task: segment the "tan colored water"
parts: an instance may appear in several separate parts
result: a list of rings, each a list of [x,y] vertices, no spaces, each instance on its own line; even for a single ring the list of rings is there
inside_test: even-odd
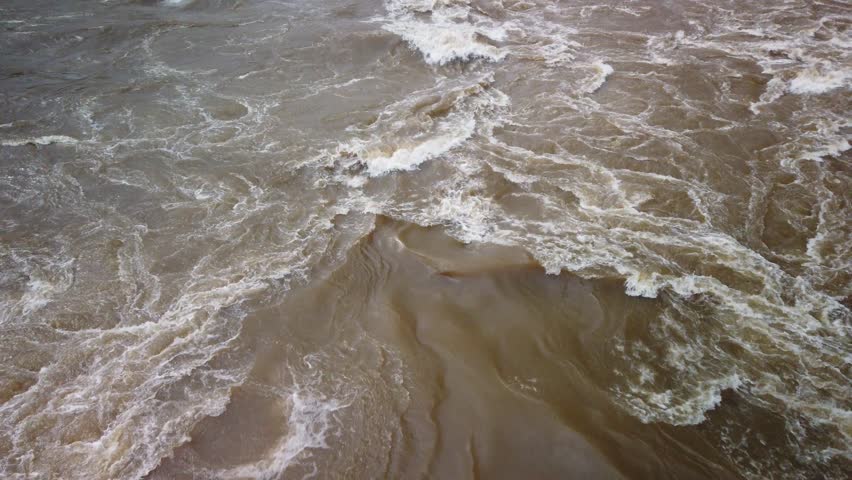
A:
[[[852,79],[852,10],[844,1],[596,2],[417,0],[303,2],[206,0],[171,1],[53,2],[11,0],[0,7],[0,442],[0,477],[19,479],[409,478],[842,479],[852,476],[852,248],[849,90]]]
[[[644,425],[617,407],[606,395],[617,365],[607,360],[607,345],[618,333],[659,314],[659,301],[629,298],[618,283],[586,281],[568,275],[548,276],[519,249],[459,244],[439,231],[382,220],[377,230],[352,250],[344,266],[274,309],[263,310],[243,333],[256,344],[256,363],[245,384],[236,390],[224,414],[202,421],[191,434],[193,438],[149,477],[159,479],[204,477],[205,472],[253,462],[257,470],[229,470],[228,476],[253,478],[277,469],[270,451],[294,435],[311,435],[289,419],[299,407],[319,417],[312,402],[336,400],[339,433],[326,440],[329,448],[312,452],[310,466],[290,471],[296,477],[316,469],[327,478],[738,478],[712,446],[704,429]],[[351,383],[362,385],[364,391],[347,399],[338,397]]]

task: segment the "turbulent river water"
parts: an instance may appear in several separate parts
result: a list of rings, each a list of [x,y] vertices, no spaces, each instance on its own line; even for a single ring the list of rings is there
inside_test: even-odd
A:
[[[0,9],[0,477],[14,479],[466,478],[843,479],[852,477],[852,179],[851,154],[852,4],[838,0],[385,0],[261,0],[83,1],[5,0]]]

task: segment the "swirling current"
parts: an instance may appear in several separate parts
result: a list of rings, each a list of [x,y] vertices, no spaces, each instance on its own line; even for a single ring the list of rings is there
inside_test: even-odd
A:
[[[844,479],[852,476],[852,119],[852,4],[835,0],[384,0],[103,0],[7,0],[0,7],[0,474],[11,479],[555,478],[710,479]]]

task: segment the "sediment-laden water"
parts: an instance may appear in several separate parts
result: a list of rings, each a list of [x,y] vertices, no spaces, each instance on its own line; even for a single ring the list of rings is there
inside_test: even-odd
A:
[[[852,169],[851,165],[852,5],[842,1],[749,1],[336,0],[8,1],[0,9],[0,477],[13,479],[464,478],[843,479],[852,475]]]

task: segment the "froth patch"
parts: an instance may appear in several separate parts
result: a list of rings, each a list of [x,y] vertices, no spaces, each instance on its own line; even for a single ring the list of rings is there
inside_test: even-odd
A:
[[[477,21],[466,2],[422,1],[390,0],[385,4],[389,15],[383,28],[388,31],[398,35],[413,48],[421,52],[426,62],[433,65],[442,65],[457,61],[465,61],[480,58],[490,61],[501,61],[506,55],[506,51],[490,43],[504,40],[507,35],[505,30],[489,21]]]
[[[292,465],[298,461],[312,450],[328,448],[326,437],[333,426],[335,412],[349,406],[349,402],[326,396],[312,390],[296,388],[285,401],[289,413],[287,423],[288,432],[272,450],[270,455],[254,463],[244,464],[220,473],[216,478],[244,478],[271,479],[278,478]]]
[[[423,141],[412,145],[398,148],[388,155],[382,155],[366,156],[367,169],[370,176],[380,176],[395,170],[411,170],[423,163],[446,153],[460,145],[473,134],[476,123],[473,118],[468,118],[453,129],[449,129]]]
[[[848,69],[836,69],[828,64],[819,64],[800,72],[789,82],[789,92],[796,94],[822,94],[838,88],[844,87],[849,79],[852,75],[852,71]]]
[[[387,30],[400,36],[414,48],[421,52],[426,62],[433,65],[443,65],[457,60],[466,61],[475,58],[483,58],[490,61],[500,61],[506,56],[506,52],[486,42],[486,39],[498,40],[504,35],[499,32],[483,32],[470,25],[452,23],[448,24],[430,24],[404,21],[391,24],[383,27]]]
[[[609,75],[613,73],[614,71],[613,67],[599,60],[592,64],[594,70],[594,74],[587,85],[583,89],[585,93],[593,93],[600,89],[606,81]]]
[[[11,147],[29,145],[38,145],[63,144],[75,144],[79,142],[77,139],[63,135],[49,135],[45,136],[24,138],[4,139],[0,140],[0,146],[9,146]]]
[[[327,167],[346,173],[339,179],[350,187],[357,188],[365,184],[369,177],[378,177],[393,171],[411,171],[427,161],[441,157],[460,147],[477,134],[489,135],[488,130],[493,127],[495,112],[508,105],[509,99],[504,93],[490,87],[493,78],[487,76],[474,83],[464,83],[448,90],[441,81],[435,88],[421,91],[386,109],[379,120],[370,127],[371,134],[366,138],[354,138],[338,146],[334,152],[328,151],[318,157],[332,163]],[[441,95],[435,95],[435,91],[441,91]]]
[[[722,392],[729,389],[734,390],[742,386],[742,379],[736,374],[706,381],[698,388],[693,391],[693,395],[687,398],[681,398],[669,390],[658,392],[646,389],[643,377],[640,373],[640,380],[635,384],[630,385],[630,392],[626,394],[621,394],[639,419],[644,423],[664,422],[680,426],[700,424],[706,420],[706,413],[718,407],[722,401]]]

